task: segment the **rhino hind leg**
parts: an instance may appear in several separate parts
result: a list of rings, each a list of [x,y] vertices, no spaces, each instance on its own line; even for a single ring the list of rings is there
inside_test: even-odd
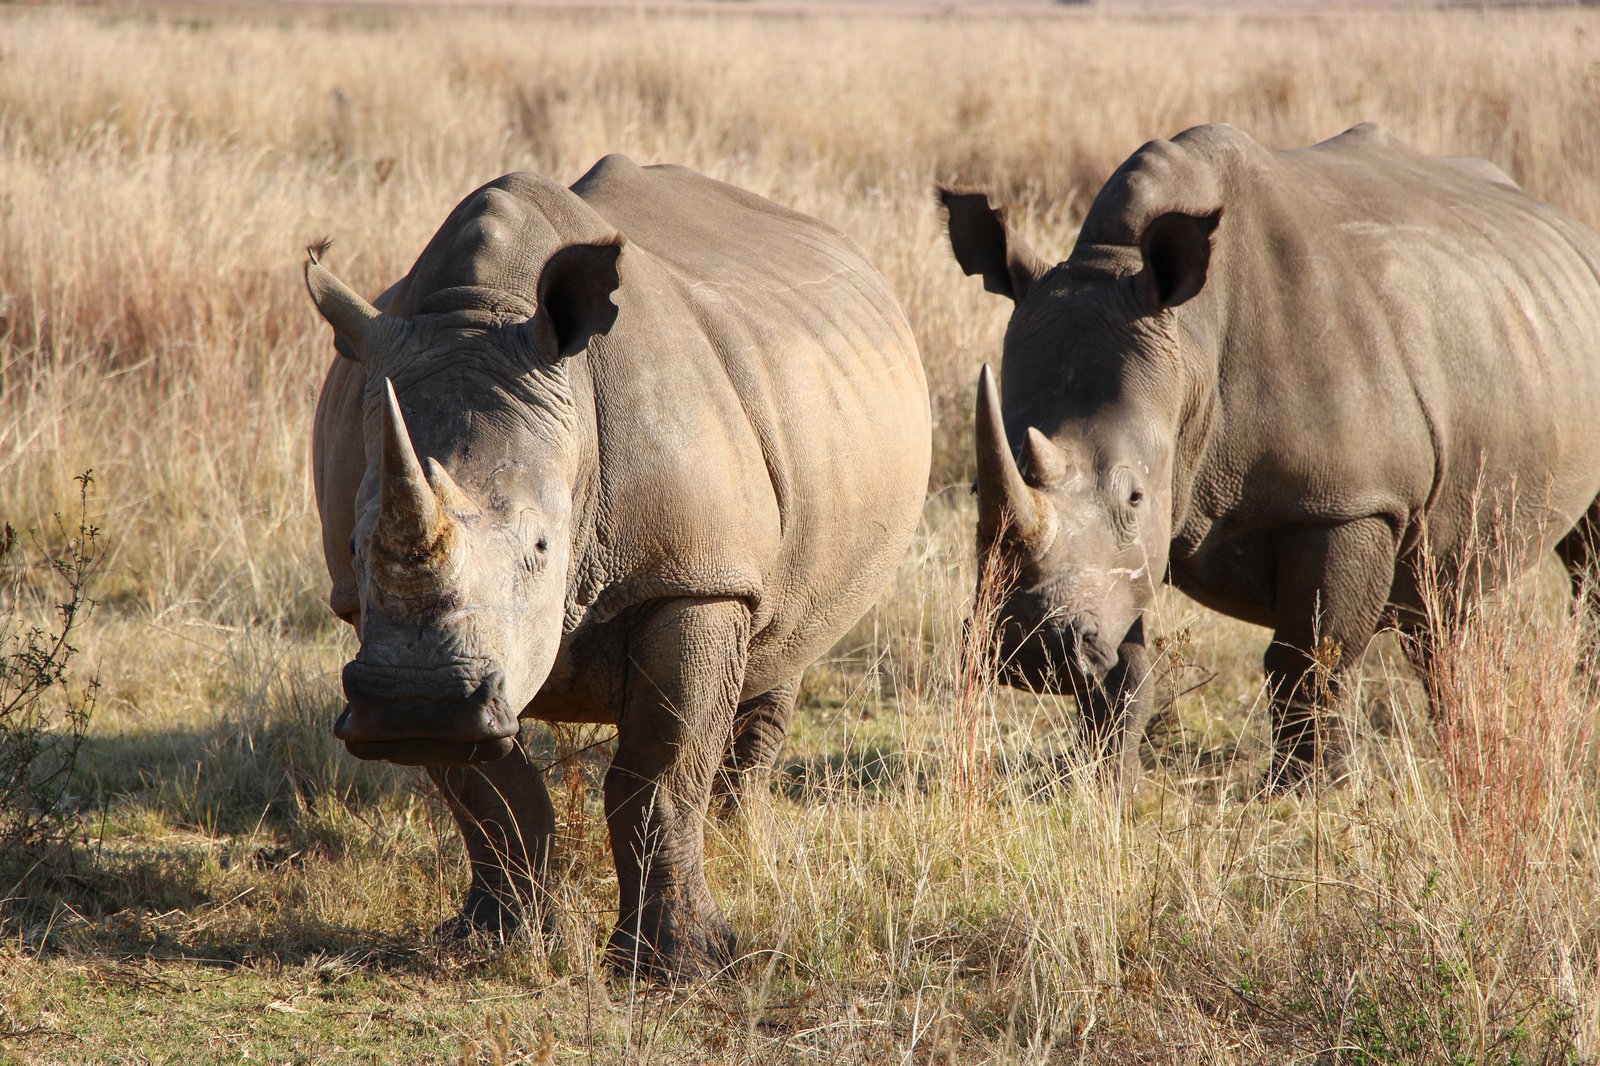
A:
[[[714,787],[714,804],[725,814],[735,813],[744,803],[770,790],[772,775],[788,734],[801,680],[797,678],[739,704],[735,718],[733,739],[717,775]]]
[[[607,960],[624,975],[676,985],[715,975],[732,963],[736,938],[709,889],[704,870],[704,830],[714,777],[729,746],[743,678],[749,631],[749,608],[739,601],[684,599],[660,604],[629,632],[630,663],[619,723],[617,752],[604,783],[604,800],[619,888],[618,924],[607,946]]]
[[[458,940],[479,933],[503,940],[512,934],[532,911],[547,934],[553,927],[553,915],[544,890],[544,878],[556,817],[540,772],[519,744],[505,757],[494,762],[462,766],[436,766],[427,768],[462,833],[471,866],[471,883],[459,914],[441,924],[434,933],[436,940]]]
[[[1263,786],[1266,792],[1286,791],[1316,780],[1337,783],[1347,774],[1348,736],[1336,709],[1349,695],[1366,649],[1382,617],[1395,572],[1396,542],[1393,524],[1375,516],[1334,526],[1296,529],[1279,537],[1276,544],[1275,633],[1264,659],[1271,696],[1273,755]]]

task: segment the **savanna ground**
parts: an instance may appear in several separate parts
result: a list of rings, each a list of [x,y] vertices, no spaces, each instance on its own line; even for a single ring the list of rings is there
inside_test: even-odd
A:
[[[1453,638],[1435,721],[1392,639],[1376,645],[1355,719],[1361,776],[1342,792],[1252,800],[1266,751],[1259,660],[1267,635],[1167,595],[1158,617],[1167,710],[1146,746],[1144,788],[1124,810],[1074,772],[1072,703],[990,690],[958,670],[959,623],[971,600],[970,396],[979,363],[996,359],[1006,308],[953,266],[929,188],[943,178],[991,185],[1040,252],[1062,256],[1098,183],[1138,144],[1202,121],[1231,121],[1275,146],[1309,143],[1369,118],[1432,150],[1483,155],[1590,224],[1600,223],[1600,20],[1582,12],[1368,13],[1324,17],[1135,19],[1080,12],[1024,20],[712,14],[106,10],[0,11],[0,515],[25,528],[72,509],[75,474],[90,468],[103,550],[76,677],[103,683],[71,795],[85,816],[81,842],[0,884],[0,1060],[24,1062],[751,1062],[1568,1063],[1600,1057],[1600,783],[1580,633],[1545,572]],[[357,763],[330,736],[351,637],[327,612],[307,463],[310,414],[330,346],[299,281],[303,244],[331,234],[330,266],[370,294],[403,271],[453,204],[482,181],[520,167],[571,180],[607,151],[684,163],[820,216],[855,236],[902,297],[922,343],[937,419],[936,467],[924,526],[884,601],[807,678],[799,720],[770,804],[709,828],[710,876],[749,954],[727,981],[669,994],[611,982],[596,963],[615,897],[597,791],[609,730],[531,730],[560,809],[561,941],[439,951],[427,932],[453,909],[466,872],[449,818],[412,771]],[[49,587],[28,576],[24,601],[48,604]]]

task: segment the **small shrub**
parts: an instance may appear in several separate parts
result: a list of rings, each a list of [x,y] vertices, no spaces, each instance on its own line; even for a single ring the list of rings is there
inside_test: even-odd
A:
[[[88,522],[88,494],[92,479],[87,471],[78,477],[78,511],[73,528],[58,512],[53,537],[35,528],[23,539],[9,522],[0,527],[0,855],[10,861],[29,858],[51,845],[70,840],[77,818],[65,801],[68,783],[91,717],[99,682],[94,676],[82,685],[70,685],[72,662],[78,650],[73,641],[94,606],[86,593],[98,558],[98,529]],[[37,622],[37,604],[52,602],[54,620]]]

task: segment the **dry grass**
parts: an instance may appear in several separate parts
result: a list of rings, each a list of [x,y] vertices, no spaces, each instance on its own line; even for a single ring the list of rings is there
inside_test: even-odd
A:
[[[975,687],[956,662],[960,619],[970,598],[969,393],[980,361],[996,358],[1005,307],[958,274],[943,243],[930,185],[953,178],[997,187],[1040,252],[1063,255],[1093,190],[1137,144],[1201,121],[1232,121],[1272,144],[1303,144],[1372,118],[1430,149],[1483,155],[1591,224],[1600,224],[1600,25],[1583,13],[1354,14],[1323,18],[1118,19],[1086,13],[1022,20],[591,13],[167,13],[36,9],[0,13],[0,514],[23,525],[70,506],[73,473],[93,468],[108,548],[92,640],[104,687],[76,791],[93,815],[92,863],[34,873],[11,902],[0,959],[0,1059],[31,1061],[267,1061],[1552,1062],[1600,1056],[1600,828],[1591,690],[1574,678],[1578,628],[1537,589],[1494,606],[1449,634],[1450,710],[1434,723],[1392,644],[1370,660],[1358,783],[1333,797],[1252,802],[1248,786],[1264,757],[1258,664],[1265,636],[1168,596],[1157,620],[1174,708],[1159,724],[1141,797],[1122,812],[1074,772],[1072,705]],[[550,774],[563,814],[563,942],[440,956],[423,935],[449,908],[464,872],[448,821],[406,771],[356,764],[329,736],[348,639],[327,613],[308,476],[308,424],[328,345],[299,284],[300,247],[329,233],[335,270],[370,293],[403,271],[454,202],[484,180],[521,167],[571,180],[607,151],[685,163],[820,216],[856,236],[905,301],[925,353],[940,432],[927,523],[891,594],[808,680],[800,721],[772,807],[713,830],[711,878],[752,953],[733,982],[672,997],[607,984],[594,966],[614,891],[593,789],[604,749],[569,758]],[[551,757],[605,737],[534,732]]]

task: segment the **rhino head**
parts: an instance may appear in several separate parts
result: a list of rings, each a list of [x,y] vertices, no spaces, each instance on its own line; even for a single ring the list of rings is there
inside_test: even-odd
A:
[[[1189,372],[1191,339],[1176,326],[1171,311],[1198,293],[1205,281],[1211,235],[1220,216],[1163,215],[1146,226],[1125,270],[1085,278],[1043,262],[1014,234],[984,194],[941,190],[957,260],[967,274],[982,274],[987,288],[1016,302],[1004,345],[1005,406],[986,365],[980,373],[975,416],[980,587],[994,584],[991,645],[1002,680],[1039,691],[1075,693],[1116,666],[1124,641],[1141,638],[1138,627],[1166,571],[1180,487],[1175,479],[1184,406],[1200,385]]]
[[[616,244],[571,245],[552,254],[542,268],[532,313],[424,314],[403,318],[375,309],[315,261],[307,262],[306,280],[317,310],[335,331],[338,349],[364,367],[364,471],[351,547],[359,601],[359,651],[342,673],[347,704],[334,729],[353,755],[414,765],[496,760],[513,750],[520,715],[549,675],[562,639],[584,454],[584,426],[570,381],[570,359],[613,324],[620,238]]]

